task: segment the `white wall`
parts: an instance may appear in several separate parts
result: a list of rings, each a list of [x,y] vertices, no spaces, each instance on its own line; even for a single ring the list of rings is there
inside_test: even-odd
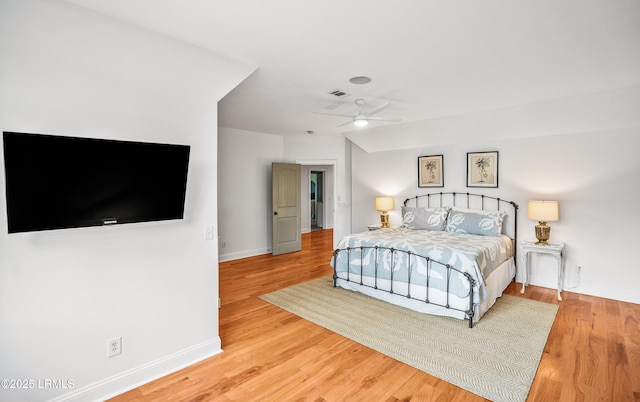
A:
[[[534,221],[527,219],[527,202],[534,199],[558,200],[560,207],[560,221],[551,223],[551,240],[565,242],[567,246],[567,271],[565,283],[574,292],[639,303],[640,297],[637,286],[640,281],[640,272],[636,267],[634,254],[639,240],[640,215],[634,212],[640,196],[638,176],[640,169],[640,128],[628,128],[531,138],[486,140],[470,140],[463,144],[415,148],[407,150],[367,153],[357,146],[353,146],[353,232],[366,230],[366,224],[379,222],[378,214],[373,207],[375,195],[394,195],[397,208],[390,212],[392,225],[401,224],[400,207],[405,198],[430,191],[417,188],[417,157],[423,155],[444,154],[444,188],[430,189],[435,192],[444,191],[482,192],[517,202],[519,206],[519,240],[534,239]],[[499,189],[466,188],[466,153],[470,152],[499,150]],[[531,283],[552,288],[556,286],[556,261],[546,256],[534,256]],[[582,275],[578,278],[576,265],[583,265]]]
[[[218,203],[219,213],[220,261],[231,260],[270,252],[271,248],[272,231],[271,168],[272,162],[283,162],[283,137],[279,136],[236,129],[219,127],[218,156],[219,169],[218,176]]]
[[[219,211],[220,261],[226,261],[270,252],[272,240],[271,211],[271,162],[298,163],[303,164],[302,185],[303,220],[308,212],[308,172],[312,169],[325,169],[327,173],[326,182],[327,198],[331,198],[327,207],[329,215],[334,210],[333,217],[328,217],[327,224],[334,229],[334,239],[349,233],[350,228],[349,161],[346,156],[350,156],[350,144],[343,137],[311,136],[289,137],[223,127],[219,127],[219,178],[218,193]],[[311,228],[308,217],[301,225],[304,232]]]
[[[36,383],[32,390],[0,389],[0,400],[44,400],[59,397],[96,400],[220,351],[217,302],[218,293],[217,242],[204,240],[204,227],[217,227],[216,183],[217,177],[217,101],[249,74],[252,68],[58,1],[3,0],[0,4],[0,121],[1,130],[185,144],[192,146],[184,220],[7,235],[5,198],[0,196],[0,379],[63,380],[66,388],[46,386]],[[122,335],[122,355],[107,359],[107,339]],[[0,187],[4,187],[4,173],[0,173]]]

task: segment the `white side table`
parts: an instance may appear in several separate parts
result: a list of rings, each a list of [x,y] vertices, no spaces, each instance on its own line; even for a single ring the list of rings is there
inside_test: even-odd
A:
[[[553,256],[556,258],[558,265],[558,300],[562,301],[561,293],[563,289],[564,272],[565,262],[565,251],[564,253],[565,244],[563,243],[550,242],[547,244],[537,244],[533,241],[525,241],[521,243],[522,249],[522,259],[524,270],[524,278],[521,293],[524,294],[529,275],[530,267],[531,253],[535,253],[548,254]]]

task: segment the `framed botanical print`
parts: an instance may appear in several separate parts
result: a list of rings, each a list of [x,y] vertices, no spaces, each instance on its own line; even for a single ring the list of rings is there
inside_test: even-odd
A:
[[[443,155],[432,155],[430,156],[422,156],[418,157],[418,187],[444,187],[443,164]]]
[[[467,153],[467,187],[498,187],[498,151],[493,151],[489,152],[473,152]]]

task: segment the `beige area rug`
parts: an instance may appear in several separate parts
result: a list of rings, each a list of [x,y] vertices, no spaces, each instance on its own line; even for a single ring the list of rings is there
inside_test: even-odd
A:
[[[504,295],[496,303],[473,328],[469,330],[467,321],[444,317],[426,315],[371,298],[353,291],[333,287],[332,277],[328,276],[260,296],[261,299],[391,357],[492,401],[525,401],[536,373],[545,344],[557,311],[556,305]]]

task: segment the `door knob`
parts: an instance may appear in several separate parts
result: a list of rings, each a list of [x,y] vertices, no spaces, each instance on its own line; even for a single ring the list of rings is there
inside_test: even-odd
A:
[[[274,214],[272,215],[278,215],[278,212],[276,211],[272,213]]]

